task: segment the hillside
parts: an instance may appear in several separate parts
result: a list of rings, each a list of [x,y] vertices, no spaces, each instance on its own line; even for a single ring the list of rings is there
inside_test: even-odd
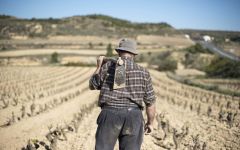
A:
[[[80,35],[111,36],[135,36],[141,34],[146,34],[163,35],[167,34],[169,35],[179,33],[172,26],[166,23],[135,23],[125,20],[114,18],[109,16],[101,15],[95,15],[77,16],[55,19],[57,18],[39,19],[34,18],[30,19],[22,19],[10,16],[0,15],[0,39],[9,39],[14,36],[40,37],[54,36],[59,35]]]
[[[208,30],[199,30],[189,29],[186,29],[182,30],[177,30],[183,34],[186,34],[190,36],[192,40],[196,41],[201,40],[202,40],[202,37],[206,35],[210,36],[212,39],[212,43],[218,47],[229,53],[231,53],[239,57],[240,57],[240,31],[226,31]]]
[[[214,37],[214,42],[219,44],[223,44],[227,40],[225,39],[229,39],[227,41],[229,42],[235,42],[239,44],[240,44],[240,32],[238,31],[226,31],[210,30],[202,30],[186,29],[181,29],[183,30],[178,30],[185,34],[191,35],[190,36],[191,38],[195,40],[200,40],[198,39],[205,35],[210,35],[208,36]]]

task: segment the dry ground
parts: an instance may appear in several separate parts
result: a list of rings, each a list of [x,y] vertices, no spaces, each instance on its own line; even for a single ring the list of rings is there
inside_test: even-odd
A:
[[[91,91],[87,89],[88,85],[88,80],[95,68],[67,67],[1,67],[0,71],[1,78],[0,87],[5,90],[1,94],[1,98],[7,96],[10,103],[7,108],[3,108],[3,102],[0,103],[0,122],[2,126],[7,120],[12,118],[12,112],[14,112],[15,116],[20,118],[20,120],[16,120],[6,127],[0,127],[0,149],[5,150],[15,150],[27,145],[29,139],[37,139],[51,145],[45,136],[49,132],[48,127],[53,126],[53,129],[59,126],[72,125],[72,121],[76,121],[76,116],[83,114],[79,124],[78,132],[66,132],[67,139],[61,140],[57,140],[56,149],[61,150],[89,150],[94,149],[96,125],[96,118],[101,110],[94,104],[97,100],[98,96],[98,91]],[[151,70],[152,79],[157,98],[156,104],[158,117],[161,116],[159,121],[155,121],[154,130],[153,134],[144,136],[144,141],[142,146],[142,150],[155,150],[174,149],[176,145],[174,141],[174,129],[177,135],[182,135],[184,125],[187,125],[189,131],[178,144],[180,150],[185,149],[190,150],[196,148],[196,150],[201,149],[211,150],[226,149],[237,150],[240,146],[239,139],[240,135],[239,116],[238,112],[231,128],[226,120],[219,121],[218,116],[218,112],[220,107],[225,111],[239,111],[238,104],[240,97],[227,97],[223,95],[183,85],[167,78],[166,74]],[[21,118],[21,111],[22,105],[26,106],[27,113],[29,114],[33,101],[37,107],[32,115]],[[19,98],[18,104],[14,106],[13,99],[16,96],[9,94],[14,91],[22,96],[29,94],[28,97]],[[49,106],[47,110],[40,111],[40,106],[45,106],[45,104]],[[200,112],[196,112],[198,104],[201,104]],[[210,105],[212,110],[208,116],[207,110]],[[231,102],[230,106],[226,107],[227,100]],[[199,139],[194,141],[193,138],[199,135]],[[44,97],[38,98],[43,93]],[[33,97],[33,93],[38,93]],[[169,126],[167,132],[166,125]],[[168,134],[165,138],[163,134]],[[217,97],[216,102],[214,96]]]

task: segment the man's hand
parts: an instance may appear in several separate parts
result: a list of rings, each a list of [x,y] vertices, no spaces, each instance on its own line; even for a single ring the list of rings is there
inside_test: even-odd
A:
[[[97,59],[97,68],[100,68],[103,62],[103,58],[104,60],[105,56],[99,56]]]
[[[144,128],[144,132],[145,134],[149,134],[152,133],[153,129],[153,126],[151,124],[147,123],[146,123]]]
[[[156,107],[155,109],[155,104],[150,105],[152,106],[148,106],[146,107],[147,119],[147,123],[146,123],[144,128],[145,132],[145,134],[150,134],[153,130],[153,122],[155,117]]]
[[[94,73],[94,74],[98,74],[100,71],[103,61],[105,57],[106,56],[99,56],[97,59],[97,67]]]

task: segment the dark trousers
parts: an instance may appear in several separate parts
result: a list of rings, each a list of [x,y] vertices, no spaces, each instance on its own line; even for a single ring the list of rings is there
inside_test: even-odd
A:
[[[95,150],[113,150],[116,143],[117,139],[119,140],[119,149],[122,150],[140,150],[143,139],[143,125],[144,125],[142,113],[140,109],[127,109],[103,108],[97,119],[98,129],[97,127],[96,137],[96,141]]]

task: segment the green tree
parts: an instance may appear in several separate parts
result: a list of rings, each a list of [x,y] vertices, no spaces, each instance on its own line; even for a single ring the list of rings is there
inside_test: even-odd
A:
[[[58,54],[59,53],[55,52],[51,55],[51,63],[58,63],[59,62],[58,58]]]
[[[226,58],[218,57],[214,59],[209,66],[206,67],[205,70],[208,76],[212,77],[229,78],[240,78],[240,62],[231,60]]]
[[[203,53],[212,54],[212,52],[208,49],[203,47],[199,44],[198,43],[194,45],[184,49],[186,50],[186,51],[193,54],[199,53]]]
[[[109,57],[113,56],[113,52],[112,45],[109,43],[107,47],[107,54],[105,54]]]
[[[162,60],[159,61],[158,66],[158,70],[161,71],[175,71],[177,68],[177,61],[169,58],[168,59]]]
[[[135,59],[136,62],[142,62],[146,61],[144,55],[145,54],[140,54],[136,56]]]
[[[93,45],[90,41],[89,43],[88,46],[89,44],[89,49],[93,49]]]
[[[149,64],[153,65],[157,65],[158,66],[158,70],[161,71],[175,71],[177,68],[177,61],[175,60],[171,57],[171,52],[169,51],[165,51],[167,52],[162,52],[162,53],[156,56],[149,60]]]
[[[149,57],[151,56],[152,52],[149,52],[147,53]]]

